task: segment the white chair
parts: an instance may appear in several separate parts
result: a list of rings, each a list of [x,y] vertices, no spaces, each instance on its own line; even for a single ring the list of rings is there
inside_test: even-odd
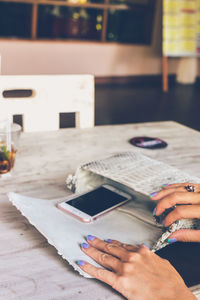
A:
[[[82,128],[94,127],[94,76],[90,75],[34,75],[16,76],[2,75],[0,78],[0,115],[4,115],[9,116],[12,120],[13,115],[23,115],[23,130],[26,132],[42,131],[57,130],[59,127],[59,113],[64,113],[75,112],[75,126]],[[18,94],[20,90],[24,90],[31,94],[30,96],[21,98],[20,97],[10,98],[12,91]]]

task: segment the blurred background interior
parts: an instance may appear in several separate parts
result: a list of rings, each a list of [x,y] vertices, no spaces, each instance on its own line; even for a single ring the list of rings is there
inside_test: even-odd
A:
[[[200,71],[197,58],[190,64],[186,63],[184,68],[180,65],[184,63],[180,57],[168,58],[168,71],[169,87],[168,92],[164,92],[162,88],[162,0],[12,0],[0,0],[0,40],[1,74],[6,75],[62,74],[95,74],[95,125],[132,123],[151,121],[174,120],[198,130],[200,129],[199,78]],[[60,114],[60,127],[74,127],[74,114]],[[20,123],[21,115],[15,117],[14,121]]]

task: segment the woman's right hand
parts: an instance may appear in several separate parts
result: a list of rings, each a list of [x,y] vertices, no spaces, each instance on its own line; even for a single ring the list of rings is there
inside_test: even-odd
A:
[[[124,244],[120,242],[111,240],[104,241],[94,236],[90,235],[86,237],[87,243],[80,244],[83,252],[99,264],[103,266],[105,269],[101,268],[82,260],[76,261],[80,268],[92,276],[106,283],[111,286],[129,300],[195,300],[196,298],[186,286],[182,278],[168,261],[163,259],[148,249],[145,245],[137,246]]]
[[[153,201],[157,201],[157,205],[154,211],[154,215],[158,216],[162,214],[165,210],[176,205],[176,206],[166,217],[163,224],[166,228],[176,221],[182,219],[190,219],[195,218],[200,219],[200,184],[186,183],[178,183],[176,184],[164,185],[162,190],[154,193],[150,195]],[[169,240],[173,242],[177,241],[192,242],[200,242],[200,230],[184,229],[180,229],[170,235]],[[186,188],[184,188],[188,185],[194,186],[195,192],[188,192]]]

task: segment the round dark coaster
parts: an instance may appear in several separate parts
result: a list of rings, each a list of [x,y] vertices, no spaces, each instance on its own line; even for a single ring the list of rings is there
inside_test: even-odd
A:
[[[168,144],[164,141],[158,138],[150,137],[133,137],[135,138],[131,138],[129,141],[131,144],[137,147],[149,149],[159,149],[167,147]]]

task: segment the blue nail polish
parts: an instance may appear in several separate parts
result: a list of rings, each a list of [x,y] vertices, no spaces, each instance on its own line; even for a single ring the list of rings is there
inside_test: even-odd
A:
[[[80,266],[84,266],[85,264],[85,262],[81,260],[79,260],[75,262]]]
[[[86,238],[86,240],[93,241],[95,238],[95,236],[89,235],[87,235]]]
[[[156,206],[153,211],[153,216],[157,215],[156,214]]]
[[[81,248],[87,249],[91,246],[90,245],[86,243],[82,243],[81,246]]]
[[[105,242],[110,243],[112,242],[112,239],[109,239],[105,240]]]
[[[151,198],[156,196],[158,193],[159,192],[155,192],[149,195]]]
[[[149,249],[149,246],[147,244],[143,243],[144,246]]]
[[[173,243],[177,242],[177,239],[175,238],[170,238],[166,241],[169,243]]]
[[[169,184],[163,184],[162,187],[170,186],[169,185]]]

